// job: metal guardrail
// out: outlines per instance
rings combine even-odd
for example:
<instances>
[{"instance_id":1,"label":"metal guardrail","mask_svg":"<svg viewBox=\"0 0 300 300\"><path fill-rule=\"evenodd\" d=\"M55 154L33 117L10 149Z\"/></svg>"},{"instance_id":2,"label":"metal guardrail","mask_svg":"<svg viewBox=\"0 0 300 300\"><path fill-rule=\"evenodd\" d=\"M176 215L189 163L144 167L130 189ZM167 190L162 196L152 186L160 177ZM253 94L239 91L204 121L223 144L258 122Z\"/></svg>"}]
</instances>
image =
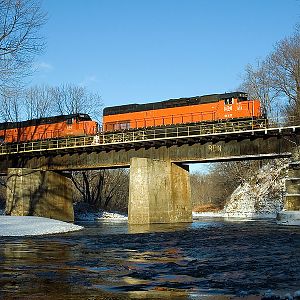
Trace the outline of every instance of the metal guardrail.
<instances>
[{"instance_id":1,"label":"metal guardrail","mask_svg":"<svg viewBox=\"0 0 300 300\"><path fill-rule=\"evenodd\" d=\"M170 139L179 139L197 137L201 138L202 137L220 134L242 133L276 129L295 127L300 127L295 120L287 120L283 123L268 119L252 119L254 120L232 121L214 123L208 124L210 123L189 124L185 126L181 124L177 126L167 127L162 127L150 128L139 130L126 131L114 133L101 133L91 136L71 137L56 139L39 140L35 141L18 143L9 143L0 145L0 156L22 153L48 151L102 146L107 145L112 145L130 143L136 143L159 140Z\"/></svg>"}]
</instances>

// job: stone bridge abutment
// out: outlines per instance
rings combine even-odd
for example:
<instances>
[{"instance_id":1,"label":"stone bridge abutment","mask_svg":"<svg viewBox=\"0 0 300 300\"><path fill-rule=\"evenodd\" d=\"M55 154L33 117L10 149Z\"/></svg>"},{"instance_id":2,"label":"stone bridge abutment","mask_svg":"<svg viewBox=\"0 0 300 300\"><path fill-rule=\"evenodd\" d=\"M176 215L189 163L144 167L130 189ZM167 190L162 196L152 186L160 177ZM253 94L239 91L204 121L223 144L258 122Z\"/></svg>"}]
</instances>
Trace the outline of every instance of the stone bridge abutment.
<instances>
[{"instance_id":1,"label":"stone bridge abutment","mask_svg":"<svg viewBox=\"0 0 300 300\"><path fill-rule=\"evenodd\" d=\"M6 214L14 216L35 216L46 217L70 222L74 222L74 215L72 199L72 183L66 174L61 174L56 172L39 170L24 168L9 168L7 176L7 189Z\"/></svg>"},{"instance_id":2,"label":"stone bridge abutment","mask_svg":"<svg viewBox=\"0 0 300 300\"><path fill-rule=\"evenodd\" d=\"M300 146L296 146L292 151L291 162L289 163L287 176L285 180L285 189L284 204L284 208L282 212L278 213L277 220L283 223L291 224L291 225L300 223Z\"/></svg>"}]
</instances>

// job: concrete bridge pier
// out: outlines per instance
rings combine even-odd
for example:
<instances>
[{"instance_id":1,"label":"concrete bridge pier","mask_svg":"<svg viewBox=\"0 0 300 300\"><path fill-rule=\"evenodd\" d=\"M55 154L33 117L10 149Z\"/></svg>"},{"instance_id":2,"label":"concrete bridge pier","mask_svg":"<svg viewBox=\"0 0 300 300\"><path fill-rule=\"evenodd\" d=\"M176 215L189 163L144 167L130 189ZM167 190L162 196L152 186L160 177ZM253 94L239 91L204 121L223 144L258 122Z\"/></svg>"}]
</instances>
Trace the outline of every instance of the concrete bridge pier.
<instances>
[{"instance_id":1,"label":"concrete bridge pier","mask_svg":"<svg viewBox=\"0 0 300 300\"><path fill-rule=\"evenodd\" d=\"M183 166L167 161L144 158L132 158L130 164L130 178L129 195L128 218L129 224L143 224L166 223L192 222L191 192L190 187L190 182L188 166Z\"/></svg>"},{"instance_id":2,"label":"concrete bridge pier","mask_svg":"<svg viewBox=\"0 0 300 300\"><path fill-rule=\"evenodd\" d=\"M285 181L285 185L286 193L284 199L284 210L277 215L277 219L281 224L292 225L300 225L300 169L299 150L298 146L295 150L293 157L294 161L289 164L288 175Z\"/></svg>"},{"instance_id":3,"label":"concrete bridge pier","mask_svg":"<svg viewBox=\"0 0 300 300\"><path fill-rule=\"evenodd\" d=\"M51 171L46 171L24 168L8 168L7 184L6 214L14 216L35 216L46 217L69 222L74 221L74 215L72 199L72 182L68 177Z\"/></svg>"}]
</instances>

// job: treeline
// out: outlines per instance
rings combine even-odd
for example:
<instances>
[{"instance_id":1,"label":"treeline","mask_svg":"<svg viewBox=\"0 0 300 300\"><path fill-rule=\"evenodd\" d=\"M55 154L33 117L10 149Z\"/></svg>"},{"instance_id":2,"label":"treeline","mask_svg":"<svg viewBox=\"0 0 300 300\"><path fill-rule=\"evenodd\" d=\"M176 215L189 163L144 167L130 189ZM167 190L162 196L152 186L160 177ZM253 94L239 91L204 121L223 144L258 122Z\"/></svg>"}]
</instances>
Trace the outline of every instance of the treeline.
<instances>
[{"instance_id":1,"label":"treeline","mask_svg":"<svg viewBox=\"0 0 300 300\"><path fill-rule=\"evenodd\" d=\"M212 164L208 173L204 174L200 173L191 174L192 204L195 211L215 211L222 210L227 200L237 187L247 181L249 182L257 172L264 162L260 161L239 161L237 162L221 162Z\"/></svg>"},{"instance_id":2,"label":"treeline","mask_svg":"<svg viewBox=\"0 0 300 300\"><path fill-rule=\"evenodd\" d=\"M74 191L73 200L76 205L75 207L78 211L99 210L106 210L117 211L127 213L129 193L129 169L115 169L111 170L105 169L103 170L98 170L80 171L72 172L72 180L74 184Z\"/></svg>"},{"instance_id":3,"label":"treeline","mask_svg":"<svg viewBox=\"0 0 300 300\"><path fill-rule=\"evenodd\" d=\"M252 99L260 99L262 104L263 110L267 117L296 117L298 120L300 116L300 26L297 25L293 34L276 43L272 52L265 58L257 61L255 65L247 65L244 72L243 81L239 88L247 92Z\"/></svg>"},{"instance_id":4,"label":"treeline","mask_svg":"<svg viewBox=\"0 0 300 300\"><path fill-rule=\"evenodd\" d=\"M103 105L101 97L96 93L91 93L84 87L71 84L63 84L59 86L49 86L43 85L30 87L26 89L22 89L10 90L9 94L2 95L0 98L0 119L4 122L26 120L40 118L57 115L63 115L79 113L87 113L95 120L100 121Z\"/></svg>"}]
</instances>

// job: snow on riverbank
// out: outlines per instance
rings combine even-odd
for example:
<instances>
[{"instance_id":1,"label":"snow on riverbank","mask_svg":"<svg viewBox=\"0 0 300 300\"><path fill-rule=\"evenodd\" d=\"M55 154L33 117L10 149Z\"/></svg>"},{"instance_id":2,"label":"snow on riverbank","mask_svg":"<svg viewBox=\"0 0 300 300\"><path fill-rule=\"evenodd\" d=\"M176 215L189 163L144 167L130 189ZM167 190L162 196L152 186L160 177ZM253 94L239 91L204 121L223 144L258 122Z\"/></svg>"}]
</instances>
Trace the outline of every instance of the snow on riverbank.
<instances>
[{"instance_id":1,"label":"snow on riverbank","mask_svg":"<svg viewBox=\"0 0 300 300\"><path fill-rule=\"evenodd\" d=\"M0 216L0 236L24 236L43 235L48 234L63 233L72 231L76 231L81 229L84 227L68 223L51 219L39 217L25 216Z\"/></svg>"},{"instance_id":2,"label":"snow on riverbank","mask_svg":"<svg viewBox=\"0 0 300 300\"><path fill-rule=\"evenodd\" d=\"M101 216L97 218L98 220L111 221L128 221L128 217L125 215L117 213L107 212L103 212Z\"/></svg>"},{"instance_id":3,"label":"snow on riverbank","mask_svg":"<svg viewBox=\"0 0 300 300\"><path fill-rule=\"evenodd\" d=\"M285 178L288 165L286 161L281 160L268 164L261 168L257 174L253 174L253 177L239 186L237 188L232 194L226 204L223 210L218 212L207 212L193 213L193 218L209 217L226 218L224 219L239 220L276 219L278 224L285 225L291 225L300 226L300 212L296 211L283 211L283 202L285 190Z\"/></svg>"},{"instance_id":4,"label":"snow on riverbank","mask_svg":"<svg viewBox=\"0 0 300 300\"><path fill-rule=\"evenodd\" d=\"M96 220L117 222L122 221L128 221L128 217L126 215L117 213L103 211L101 212L84 212L76 214L75 218L79 221L94 221Z\"/></svg>"},{"instance_id":5,"label":"snow on riverbank","mask_svg":"<svg viewBox=\"0 0 300 300\"><path fill-rule=\"evenodd\" d=\"M224 213L221 211L217 212L192 212L193 218L197 219L199 217L217 218L222 218L224 217Z\"/></svg>"},{"instance_id":6,"label":"snow on riverbank","mask_svg":"<svg viewBox=\"0 0 300 300\"><path fill-rule=\"evenodd\" d=\"M41 217L25 216L4 216L4 211L0 211L0 236L28 236L41 235L63 233L80 230L84 227L73 224L46 218ZM98 220L112 222L127 222L128 216L116 213L106 212L101 212L95 213L88 212L77 215L76 219L82 221L96 221Z\"/></svg>"},{"instance_id":7,"label":"snow on riverbank","mask_svg":"<svg viewBox=\"0 0 300 300\"><path fill-rule=\"evenodd\" d=\"M277 217L277 224L286 225L291 225L300 226L300 211L288 211L284 210L280 212Z\"/></svg>"},{"instance_id":8,"label":"snow on riverbank","mask_svg":"<svg viewBox=\"0 0 300 300\"><path fill-rule=\"evenodd\" d=\"M281 162L269 164L260 169L258 174L255 174L250 182L245 182L238 187L232 194L229 200L226 204L223 211L224 217L233 218L249 218L253 219L266 218L276 218L277 213L281 211L283 207L284 177L287 164Z\"/></svg>"},{"instance_id":9,"label":"snow on riverbank","mask_svg":"<svg viewBox=\"0 0 300 300\"><path fill-rule=\"evenodd\" d=\"M220 212L193 212L193 219L204 218L222 218L234 220L234 219L241 220L249 220L268 219L275 219L277 215L278 214L267 214L257 213L243 212L233 213L229 215L227 214L223 211L218 211Z\"/></svg>"}]
</instances>

